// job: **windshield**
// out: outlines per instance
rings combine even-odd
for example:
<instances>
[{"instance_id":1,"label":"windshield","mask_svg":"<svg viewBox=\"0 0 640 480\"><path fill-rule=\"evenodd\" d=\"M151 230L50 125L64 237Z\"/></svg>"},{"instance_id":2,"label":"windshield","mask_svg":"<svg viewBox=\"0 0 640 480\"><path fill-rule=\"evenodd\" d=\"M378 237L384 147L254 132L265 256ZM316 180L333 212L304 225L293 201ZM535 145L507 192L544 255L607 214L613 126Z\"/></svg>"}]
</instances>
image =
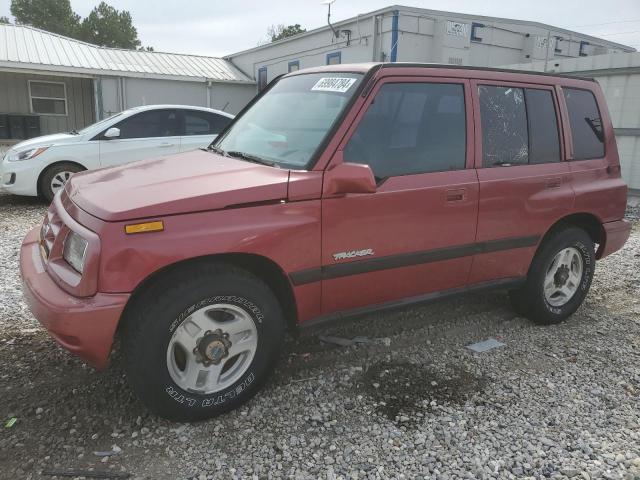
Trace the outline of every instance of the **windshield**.
<instances>
[{"instance_id":1,"label":"windshield","mask_svg":"<svg viewBox=\"0 0 640 480\"><path fill-rule=\"evenodd\" d=\"M121 112L113 115L109 117L99 121L84 128L77 132L79 134L83 134L93 129L109 122L113 119L123 114Z\"/></svg>"},{"instance_id":2,"label":"windshield","mask_svg":"<svg viewBox=\"0 0 640 480\"><path fill-rule=\"evenodd\" d=\"M260 160L264 163L290 168L303 169L307 167L319 147L353 95L362 79L362 74L329 72L323 73L298 75L281 79L239 118L222 137L215 142L215 150L250 161Z\"/></svg>"}]
</instances>

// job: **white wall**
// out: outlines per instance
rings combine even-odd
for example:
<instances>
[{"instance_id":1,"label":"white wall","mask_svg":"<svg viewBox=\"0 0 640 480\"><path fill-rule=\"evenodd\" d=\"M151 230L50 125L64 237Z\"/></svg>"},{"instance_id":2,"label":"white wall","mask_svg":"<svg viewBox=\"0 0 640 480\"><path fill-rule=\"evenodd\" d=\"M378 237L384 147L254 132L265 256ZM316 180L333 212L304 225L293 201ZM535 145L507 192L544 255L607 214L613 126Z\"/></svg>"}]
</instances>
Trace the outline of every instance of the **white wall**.
<instances>
[{"instance_id":1,"label":"white wall","mask_svg":"<svg viewBox=\"0 0 640 480\"><path fill-rule=\"evenodd\" d=\"M589 55L620 50L613 44L574 32L518 21L405 7L398 7L398 25L397 61L416 62L450 63L477 66L493 66L575 56L579 55L582 40L591 44L582 46L583 52ZM351 31L351 40L348 45L343 35L337 40L327 26L289 39L230 55L229 59L247 75L257 80L259 68L266 67L268 82L280 74L287 73L289 62L298 60L301 68L325 65L327 52L341 51L342 63L350 63L391 60L393 7L334 24L336 29ZM471 41L473 23L483 24L475 29L475 36L482 40ZM454 35L451 23L460 25L461 35Z\"/></svg>"}]
</instances>

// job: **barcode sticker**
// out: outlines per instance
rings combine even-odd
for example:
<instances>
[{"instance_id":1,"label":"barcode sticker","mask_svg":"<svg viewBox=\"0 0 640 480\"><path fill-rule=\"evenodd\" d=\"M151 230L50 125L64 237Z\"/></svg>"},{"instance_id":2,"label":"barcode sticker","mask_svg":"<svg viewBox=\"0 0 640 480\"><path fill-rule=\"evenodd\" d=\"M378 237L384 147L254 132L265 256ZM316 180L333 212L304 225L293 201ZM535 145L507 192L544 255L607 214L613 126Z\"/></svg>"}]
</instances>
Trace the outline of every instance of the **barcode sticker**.
<instances>
[{"instance_id":1,"label":"barcode sticker","mask_svg":"<svg viewBox=\"0 0 640 480\"><path fill-rule=\"evenodd\" d=\"M310 89L313 91L322 91L343 93L347 92L352 85L356 82L355 78L328 77L326 78L322 78Z\"/></svg>"}]
</instances>

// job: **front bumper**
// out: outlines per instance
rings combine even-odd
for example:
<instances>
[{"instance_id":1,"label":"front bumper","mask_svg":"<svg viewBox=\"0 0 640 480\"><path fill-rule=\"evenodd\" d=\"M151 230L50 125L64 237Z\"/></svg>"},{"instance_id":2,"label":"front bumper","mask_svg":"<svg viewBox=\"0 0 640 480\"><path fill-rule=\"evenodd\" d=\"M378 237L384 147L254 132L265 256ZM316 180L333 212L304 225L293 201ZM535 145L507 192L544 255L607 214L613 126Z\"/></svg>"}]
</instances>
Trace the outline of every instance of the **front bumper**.
<instances>
[{"instance_id":1,"label":"front bumper","mask_svg":"<svg viewBox=\"0 0 640 480\"><path fill-rule=\"evenodd\" d=\"M107 294L99 292L91 297L81 298L70 295L57 286L48 274L40 252L39 229L35 228L28 233L23 242L20 255L20 266L25 301L36 318L63 347L75 354L97 369L102 369L106 367L116 329L123 310L129 298L129 294Z\"/></svg>"},{"instance_id":2,"label":"front bumper","mask_svg":"<svg viewBox=\"0 0 640 480\"><path fill-rule=\"evenodd\" d=\"M630 235L631 229L631 224L624 220L603 223L603 227L605 232L605 239L604 243L600 245L596 257L600 259L622 248L626 242Z\"/></svg>"},{"instance_id":3,"label":"front bumper","mask_svg":"<svg viewBox=\"0 0 640 480\"><path fill-rule=\"evenodd\" d=\"M28 160L13 162L9 162L5 159L0 161L0 190L9 193L19 195L34 196L38 196L37 183L39 176L42 171L44 166L41 161L37 162Z\"/></svg>"}]
</instances>

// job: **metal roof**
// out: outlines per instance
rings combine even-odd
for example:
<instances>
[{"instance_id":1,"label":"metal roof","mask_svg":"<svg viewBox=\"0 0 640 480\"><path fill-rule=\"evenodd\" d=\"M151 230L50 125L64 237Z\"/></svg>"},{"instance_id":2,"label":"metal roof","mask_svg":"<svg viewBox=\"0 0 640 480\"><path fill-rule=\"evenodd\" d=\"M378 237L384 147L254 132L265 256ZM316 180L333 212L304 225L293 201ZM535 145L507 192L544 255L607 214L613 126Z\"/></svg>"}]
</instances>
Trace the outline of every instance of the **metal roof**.
<instances>
[{"instance_id":1,"label":"metal roof","mask_svg":"<svg viewBox=\"0 0 640 480\"><path fill-rule=\"evenodd\" d=\"M140 51L100 47L25 25L0 24L0 67L72 73L92 75L112 75L136 77L161 78L190 81L197 80L203 81L255 83L229 61L221 58L169 53Z\"/></svg>"}]
</instances>

